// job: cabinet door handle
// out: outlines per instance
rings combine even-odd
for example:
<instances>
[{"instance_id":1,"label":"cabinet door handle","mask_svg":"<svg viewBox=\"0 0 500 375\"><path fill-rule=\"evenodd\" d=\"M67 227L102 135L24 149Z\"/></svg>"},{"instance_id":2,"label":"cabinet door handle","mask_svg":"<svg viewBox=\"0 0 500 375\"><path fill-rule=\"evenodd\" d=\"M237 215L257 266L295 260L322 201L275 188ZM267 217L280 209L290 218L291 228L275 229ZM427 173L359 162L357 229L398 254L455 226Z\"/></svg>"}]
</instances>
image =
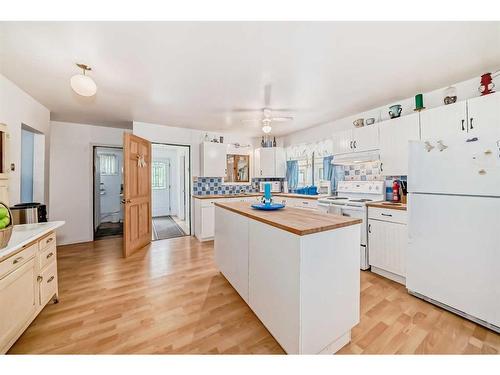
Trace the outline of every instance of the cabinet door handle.
<instances>
[{"instance_id":1,"label":"cabinet door handle","mask_svg":"<svg viewBox=\"0 0 500 375\"><path fill-rule=\"evenodd\" d=\"M46 257L46 259L48 259L54 255L52 251L51 253L49 253Z\"/></svg>"},{"instance_id":2,"label":"cabinet door handle","mask_svg":"<svg viewBox=\"0 0 500 375\"><path fill-rule=\"evenodd\" d=\"M47 281L47 283L49 283L53 281L54 280L54 276L51 276Z\"/></svg>"},{"instance_id":3,"label":"cabinet door handle","mask_svg":"<svg viewBox=\"0 0 500 375\"><path fill-rule=\"evenodd\" d=\"M382 216L392 217L392 214L381 213Z\"/></svg>"},{"instance_id":4,"label":"cabinet door handle","mask_svg":"<svg viewBox=\"0 0 500 375\"><path fill-rule=\"evenodd\" d=\"M474 129L473 126L473 119L471 116L470 121L470 129Z\"/></svg>"},{"instance_id":5,"label":"cabinet door handle","mask_svg":"<svg viewBox=\"0 0 500 375\"><path fill-rule=\"evenodd\" d=\"M38 277L37 275L37 280L38 282L42 282L43 281L43 277L39 275Z\"/></svg>"},{"instance_id":6,"label":"cabinet door handle","mask_svg":"<svg viewBox=\"0 0 500 375\"><path fill-rule=\"evenodd\" d=\"M465 121L463 118L461 121L462 127L462 131L465 131L465 127L464 126Z\"/></svg>"},{"instance_id":7,"label":"cabinet door handle","mask_svg":"<svg viewBox=\"0 0 500 375\"><path fill-rule=\"evenodd\" d=\"M381 161L380 166L380 170L382 173L383 169L383 164Z\"/></svg>"},{"instance_id":8,"label":"cabinet door handle","mask_svg":"<svg viewBox=\"0 0 500 375\"><path fill-rule=\"evenodd\" d=\"M356 141L353 141L353 145L355 149L357 146L356 145Z\"/></svg>"},{"instance_id":9,"label":"cabinet door handle","mask_svg":"<svg viewBox=\"0 0 500 375\"><path fill-rule=\"evenodd\" d=\"M371 224L369 224L368 227L368 233L371 233Z\"/></svg>"},{"instance_id":10,"label":"cabinet door handle","mask_svg":"<svg viewBox=\"0 0 500 375\"><path fill-rule=\"evenodd\" d=\"M16 264L22 261L24 259L21 255L21 257L19 257L13 260L13 264Z\"/></svg>"},{"instance_id":11,"label":"cabinet door handle","mask_svg":"<svg viewBox=\"0 0 500 375\"><path fill-rule=\"evenodd\" d=\"M350 141L350 147L352 150L353 146L353 141Z\"/></svg>"}]
</instances>

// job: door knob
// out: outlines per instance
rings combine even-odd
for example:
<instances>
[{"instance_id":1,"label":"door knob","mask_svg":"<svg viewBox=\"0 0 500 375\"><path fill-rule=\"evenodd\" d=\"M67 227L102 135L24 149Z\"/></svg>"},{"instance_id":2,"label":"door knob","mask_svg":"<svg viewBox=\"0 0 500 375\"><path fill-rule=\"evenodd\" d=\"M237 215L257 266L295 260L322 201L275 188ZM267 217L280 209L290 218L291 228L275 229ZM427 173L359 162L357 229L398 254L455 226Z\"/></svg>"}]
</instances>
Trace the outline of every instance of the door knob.
<instances>
[{"instance_id":1,"label":"door knob","mask_svg":"<svg viewBox=\"0 0 500 375\"><path fill-rule=\"evenodd\" d=\"M424 145L426 146L424 146L427 151L428 152L429 152L433 149L436 148L429 143L431 142L426 141Z\"/></svg>"},{"instance_id":2,"label":"door knob","mask_svg":"<svg viewBox=\"0 0 500 375\"><path fill-rule=\"evenodd\" d=\"M445 145L444 145L442 141L440 139L437 143L437 147L439 150L441 152L449 147Z\"/></svg>"}]
</instances>

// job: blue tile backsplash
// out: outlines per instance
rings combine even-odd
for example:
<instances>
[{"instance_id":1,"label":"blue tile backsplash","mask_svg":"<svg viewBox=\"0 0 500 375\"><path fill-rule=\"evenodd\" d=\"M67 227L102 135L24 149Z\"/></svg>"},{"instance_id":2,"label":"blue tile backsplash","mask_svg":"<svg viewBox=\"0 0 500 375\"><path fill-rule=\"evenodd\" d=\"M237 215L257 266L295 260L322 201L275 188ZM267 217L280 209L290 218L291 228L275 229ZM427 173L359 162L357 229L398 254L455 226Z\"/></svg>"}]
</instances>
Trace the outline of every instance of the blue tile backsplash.
<instances>
[{"instance_id":1,"label":"blue tile backsplash","mask_svg":"<svg viewBox=\"0 0 500 375\"><path fill-rule=\"evenodd\" d=\"M252 178L250 185L229 185L223 184L223 178L219 177L195 177L193 180L193 195L221 195L241 193L241 192L250 193L259 191L259 183L263 181L284 181L284 178Z\"/></svg>"},{"instance_id":2,"label":"blue tile backsplash","mask_svg":"<svg viewBox=\"0 0 500 375\"><path fill-rule=\"evenodd\" d=\"M406 181L408 176L382 176L380 169L380 162L376 161L377 162L369 162L361 164L357 164L346 166L344 166L344 180L359 180L363 181L378 180L385 180L386 192L386 199L391 201L392 197L392 184L395 179Z\"/></svg>"}]
</instances>

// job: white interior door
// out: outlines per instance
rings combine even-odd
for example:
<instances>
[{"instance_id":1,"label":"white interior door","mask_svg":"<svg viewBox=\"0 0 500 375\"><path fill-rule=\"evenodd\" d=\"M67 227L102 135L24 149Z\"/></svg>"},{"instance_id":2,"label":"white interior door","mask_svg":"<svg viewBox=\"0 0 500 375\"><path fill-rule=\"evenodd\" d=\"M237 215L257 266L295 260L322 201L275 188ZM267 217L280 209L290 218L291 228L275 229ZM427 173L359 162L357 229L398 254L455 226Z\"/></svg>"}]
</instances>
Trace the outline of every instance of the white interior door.
<instances>
[{"instance_id":1,"label":"white interior door","mask_svg":"<svg viewBox=\"0 0 500 375\"><path fill-rule=\"evenodd\" d=\"M101 183L100 176L101 171L100 168L100 158L95 147L94 148L94 232L100 224L100 217L101 207L100 203L101 199L100 192L100 181Z\"/></svg>"},{"instance_id":2,"label":"white interior door","mask_svg":"<svg viewBox=\"0 0 500 375\"><path fill-rule=\"evenodd\" d=\"M186 159L185 155L181 155L179 159L179 187L178 218L181 220L185 220L186 214L186 193L185 195L186 189L185 179L186 171Z\"/></svg>"}]
</instances>

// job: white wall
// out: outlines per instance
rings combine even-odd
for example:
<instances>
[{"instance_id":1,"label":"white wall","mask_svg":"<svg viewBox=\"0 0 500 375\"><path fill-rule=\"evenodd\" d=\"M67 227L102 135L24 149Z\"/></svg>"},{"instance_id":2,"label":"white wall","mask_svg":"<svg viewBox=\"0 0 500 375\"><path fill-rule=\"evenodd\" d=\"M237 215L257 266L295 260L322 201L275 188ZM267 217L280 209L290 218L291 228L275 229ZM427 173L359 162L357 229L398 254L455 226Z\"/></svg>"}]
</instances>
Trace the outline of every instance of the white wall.
<instances>
[{"instance_id":1,"label":"white wall","mask_svg":"<svg viewBox=\"0 0 500 375\"><path fill-rule=\"evenodd\" d=\"M50 160L49 156L50 144L50 111L18 87L4 76L0 74L0 123L4 123L8 126L10 156L9 154L10 163L14 163L16 167L15 171L9 172L9 196L10 204L12 205L20 202L20 187L21 175L20 171L21 163L21 128L23 124L45 135L44 181L43 183L44 187L43 191L44 203L49 203L49 166ZM52 209L49 204L48 210ZM42 195L38 192L38 196Z\"/></svg>"},{"instance_id":2,"label":"white wall","mask_svg":"<svg viewBox=\"0 0 500 375\"><path fill-rule=\"evenodd\" d=\"M124 129L111 128L88 125L59 122L51 122L50 179L50 199L51 205L50 220L65 220L67 224L58 230L58 243L63 244L93 241L93 199L92 194L93 190L92 153L94 145L109 146L122 146Z\"/></svg>"},{"instance_id":3,"label":"white wall","mask_svg":"<svg viewBox=\"0 0 500 375\"><path fill-rule=\"evenodd\" d=\"M353 127L353 121L358 118L367 118L374 117L376 121L389 119L388 111L390 106L394 104L401 104L403 108L402 116L412 113L415 106L414 96L410 98L402 99L378 108L371 109L364 112L322 124L287 135L283 138L284 146L307 143L311 143L332 137L333 132L341 130L348 129ZM454 84L450 82L457 90L458 101L479 96L478 88L480 81L480 77L476 77L469 80ZM445 88L441 88L424 94L424 106L428 109L444 105L443 100L443 92ZM500 75L494 79L497 88L500 87Z\"/></svg>"}]
</instances>

